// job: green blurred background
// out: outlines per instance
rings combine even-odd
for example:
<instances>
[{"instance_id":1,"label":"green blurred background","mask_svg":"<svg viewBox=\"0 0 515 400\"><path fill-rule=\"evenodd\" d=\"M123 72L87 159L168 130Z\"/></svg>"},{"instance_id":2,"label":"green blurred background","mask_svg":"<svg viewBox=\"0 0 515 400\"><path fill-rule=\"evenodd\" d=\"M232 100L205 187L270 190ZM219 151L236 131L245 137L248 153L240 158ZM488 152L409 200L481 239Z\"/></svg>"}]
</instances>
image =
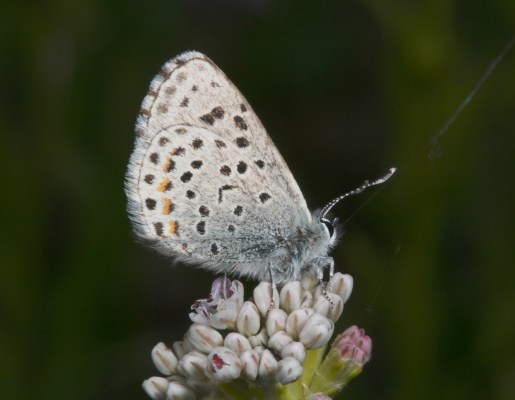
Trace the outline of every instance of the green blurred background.
<instances>
[{"instance_id":1,"label":"green blurred background","mask_svg":"<svg viewBox=\"0 0 515 400\"><path fill-rule=\"evenodd\" d=\"M515 32L515 4L513 0L400 1L214 0L62 1L3 2L1 6L0 119L1 228L0 233L0 399L147 399L140 386L143 379L157 374L148 355L155 342L179 340L187 326L189 305L209 292L211 274L182 267L170 268L168 260L134 242L125 209L124 173L133 144L133 123L150 81L165 61L188 48L204 52L219 65L247 97L287 161L312 209L394 166L406 167L368 203L372 191L339 206L336 211L342 220L353 214L342 242L334 253L337 269L353 275L356 287L336 330L340 331L352 324L363 326L374 341L374 357L363 373L340 397L350 399L515 399L515 162L515 50L512 50L445 136L420 152L421 146L441 128Z\"/></svg>"}]
</instances>

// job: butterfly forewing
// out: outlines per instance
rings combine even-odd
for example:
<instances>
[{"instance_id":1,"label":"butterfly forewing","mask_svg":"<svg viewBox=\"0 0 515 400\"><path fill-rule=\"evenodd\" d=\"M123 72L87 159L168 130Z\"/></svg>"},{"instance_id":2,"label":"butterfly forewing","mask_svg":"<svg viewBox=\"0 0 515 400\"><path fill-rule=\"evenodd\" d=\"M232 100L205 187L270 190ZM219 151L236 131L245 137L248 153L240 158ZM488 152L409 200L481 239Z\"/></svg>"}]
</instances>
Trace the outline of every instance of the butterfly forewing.
<instances>
[{"instance_id":1,"label":"butterfly forewing","mask_svg":"<svg viewBox=\"0 0 515 400\"><path fill-rule=\"evenodd\" d=\"M193 263L219 263L254 262L266 258L267 252L272 250L278 237L290 231L294 223L309 221L311 217L301 192L286 164L250 106L237 89L211 60L198 52L187 52L168 62L154 79L144 100L136 126L136 141L127 176L126 190L129 198L129 210L137 235L150 241L163 253L178 256L185 261Z\"/></svg>"}]
</instances>

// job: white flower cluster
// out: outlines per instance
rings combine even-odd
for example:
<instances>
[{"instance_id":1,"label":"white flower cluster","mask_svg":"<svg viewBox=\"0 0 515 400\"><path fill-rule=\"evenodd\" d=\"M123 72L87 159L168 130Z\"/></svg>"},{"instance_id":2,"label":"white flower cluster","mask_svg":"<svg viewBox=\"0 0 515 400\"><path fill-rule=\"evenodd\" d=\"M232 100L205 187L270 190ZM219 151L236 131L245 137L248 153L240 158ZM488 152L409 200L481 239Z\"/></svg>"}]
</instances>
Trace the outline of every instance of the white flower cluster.
<instances>
[{"instance_id":1,"label":"white flower cluster","mask_svg":"<svg viewBox=\"0 0 515 400\"><path fill-rule=\"evenodd\" d=\"M303 373L303 365L308 350L324 347L332 336L335 322L342 313L344 305L352 292L353 278L337 272L328 283L326 293L314 277L307 277L300 281L293 281L286 284L278 291L272 288L269 282L262 282L253 290L253 298L245 301L243 286L238 280L231 281L226 277L215 279L210 296L194 303L190 317L193 322L181 341L175 342L170 348L163 343L157 344L152 351L152 359L156 367L165 377L153 377L144 381L143 388L152 399L191 399L204 397L216 390L218 385L240 379L258 384L286 384L296 381Z\"/></svg>"}]
</instances>

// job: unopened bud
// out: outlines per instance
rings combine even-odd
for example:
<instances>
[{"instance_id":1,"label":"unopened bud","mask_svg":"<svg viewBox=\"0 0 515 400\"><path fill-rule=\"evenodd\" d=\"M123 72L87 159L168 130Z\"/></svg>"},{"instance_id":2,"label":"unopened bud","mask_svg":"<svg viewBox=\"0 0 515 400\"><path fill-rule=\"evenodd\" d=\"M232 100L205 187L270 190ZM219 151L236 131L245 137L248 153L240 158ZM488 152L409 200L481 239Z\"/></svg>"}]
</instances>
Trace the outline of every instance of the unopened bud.
<instances>
[{"instance_id":1,"label":"unopened bud","mask_svg":"<svg viewBox=\"0 0 515 400\"><path fill-rule=\"evenodd\" d=\"M278 366L278 362L270 350L266 349L261 353L258 373L259 377L266 380L272 380L277 370Z\"/></svg>"},{"instance_id":2,"label":"unopened bud","mask_svg":"<svg viewBox=\"0 0 515 400\"><path fill-rule=\"evenodd\" d=\"M303 372L303 368L297 359L290 357L286 357L279 361L276 376L277 381L282 384L288 384L297 380L301 376Z\"/></svg>"},{"instance_id":3,"label":"unopened bud","mask_svg":"<svg viewBox=\"0 0 515 400\"><path fill-rule=\"evenodd\" d=\"M343 311L343 303L341 298L336 294L327 292L325 296L319 296L313 306L313 308L316 312L325 316L330 319L334 322L338 320L341 315Z\"/></svg>"},{"instance_id":4,"label":"unopened bud","mask_svg":"<svg viewBox=\"0 0 515 400\"><path fill-rule=\"evenodd\" d=\"M262 316L266 316L266 315L270 310L270 306L273 298L273 305L272 309L277 309L279 306L279 294L276 289L272 289L271 283L263 281L254 289L253 296L254 302L258 308Z\"/></svg>"},{"instance_id":5,"label":"unopened bud","mask_svg":"<svg viewBox=\"0 0 515 400\"><path fill-rule=\"evenodd\" d=\"M262 328L257 335L252 336L248 338L250 344L252 348L256 348L256 347L265 345L268 341L269 337L267 333L266 328Z\"/></svg>"},{"instance_id":6,"label":"unopened bud","mask_svg":"<svg viewBox=\"0 0 515 400\"><path fill-rule=\"evenodd\" d=\"M206 379L206 373L205 373L207 362L207 358L204 354L197 352L192 352L187 354L179 361L179 365L178 370L180 374L186 377L191 380L201 381Z\"/></svg>"},{"instance_id":7,"label":"unopened bud","mask_svg":"<svg viewBox=\"0 0 515 400\"><path fill-rule=\"evenodd\" d=\"M182 358L187 352L184 347L184 345L182 341L177 341L172 344L173 353L174 352L178 359Z\"/></svg>"},{"instance_id":8,"label":"unopened bud","mask_svg":"<svg viewBox=\"0 0 515 400\"><path fill-rule=\"evenodd\" d=\"M187 385L180 382L173 381L169 383L166 398L168 400L195 400L196 396L195 392L189 387Z\"/></svg>"},{"instance_id":9,"label":"unopened bud","mask_svg":"<svg viewBox=\"0 0 515 400\"><path fill-rule=\"evenodd\" d=\"M208 354L206 370L208 375L217 382L228 382L238 378L241 372L241 362L237 354L228 348L222 347L217 347Z\"/></svg>"},{"instance_id":10,"label":"unopened bud","mask_svg":"<svg viewBox=\"0 0 515 400\"><path fill-rule=\"evenodd\" d=\"M281 307L288 313L293 311L299 309L303 299L303 293L304 291L299 281L289 281L281 290L280 295L280 299Z\"/></svg>"},{"instance_id":11,"label":"unopened bud","mask_svg":"<svg viewBox=\"0 0 515 400\"><path fill-rule=\"evenodd\" d=\"M210 324L213 328L218 329L234 329L236 325L236 321L239 309L238 307L232 307L217 312L217 313L212 315L210 319Z\"/></svg>"},{"instance_id":12,"label":"unopened bud","mask_svg":"<svg viewBox=\"0 0 515 400\"><path fill-rule=\"evenodd\" d=\"M307 352L305 347L302 343L298 342L290 342L284 346L281 352L281 357L285 358L286 357L292 357L298 360L301 364L304 363L306 356Z\"/></svg>"},{"instance_id":13,"label":"unopened bud","mask_svg":"<svg viewBox=\"0 0 515 400\"><path fill-rule=\"evenodd\" d=\"M299 341L308 349L315 349L324 346L328 342L332 335L334 328L334 322L320 314L314 313L308 320L302 329L299 335Z\"/></svg>"},{"instance_id":14,"label":"unopened bud","mask_svg":"<svg viewBox=\"0 0 515 400\"><path fill-rule=\"evenodd\" d=\"M325 358L315 372L309 388L313 392L321 392L332 395L339 391L342 387L359 374L362 370L363 365L370 359L370 354L372 347L372 342L362 329L352 326L345 331L336 338Z\"/></svg>"},{"instance_id":15,"label":"unopened bud","mask_svg":"<svg viewBox=\"0 0 515 400\"><path fill-rule=\"evenodd\" d=\"M268 342L268 346L274 350L275 350L280 353L285 346L293 341L293 339L286 332L282 331L278 331L273 335L270 338Z\"/></svg>"},{"instance_id":16,"label":"unopened bud","mask_svg":"<svg viewBox=\"0 0 515 400\"><path fill-rule=\"evenodd\" d=\"M292 312L288 317L286 323L286 331L294 340L298 339L300 332L309 318L314 314L314 310L309 308L304 309L299 309Z\"/></svg>"},{"instance_id":17,"label":"unopened bud","mask_svg":"<svg viewBox=\"0 0 515 400\"><path fill-rule=\"evenodd\" d=\"M167 345L160 341L153 349L151 353L151 357L154 364L157 369L164 375L172 375L176 370L178 364L178 360L176 356L173 352Z\"/></svg>"},{"instance_id":18,"label":"unopened bud","mask_svg":"<svg viewBox=\"0 0 515 400\"><path fill-rule=\"evenodd\" d=\"M149 397L155 400L162 400L166 399L166 395L169 383L169 381L162 377L151 377L143 382L142 386L145 391Z\"/></svg>"},{"instance_id":19,"label":"unopened bud","mask_svg":"<svg viewBox=\"0 0 515 400\"><path fill-rule=\"evenodd\" d=\"M366 362L368 362L371 356L372 344L370 337L366 336L364 330L354 325L347 329L335 339L333 346L338 350L344 360L351 361L361 368Z\"/></svg>"},{"instance_id":20,"label":"unopened bud","mask_svg":"<svg viewBox=\"0 0 515 400\"><path fill-rule=\"evenodd\" d=\"M252 381L257 378L259 365L260 357L259 353L255 350L249 350L242 353L240 357L242 368L241 374L243 378Z\"/></svg>"},{"instance_id":21,"label":"unopened bud","mask_svg":"<svg viewBox=\"0 0 515 400\"><path fill-rule=\"evenodd\" d=\"M272 309L268 314L266 318L266 327L268 335L271 336L278 331L284 331L286 327L286 321L288 316L284 310L280 309Z\"/></svg>"},{"instance_id":22,"label":"unopened bud","mask_svg":"<svg viewBox=\"0 0 515 400\"><path fill-rule=\"evenodd\" d=\"M244 335L248 337L255 335L259 331L260 327L260 316L259 311L257 307L254 303L248 301L243 303L243 305L238 315L236 324L239 332Z\"/></svg>"},{"instance_id":23,"label":"unopened bud","mask_svg":"<svg viewBox=\"0 0 515 400\"><path fill-rule=\"evenodd\" d=\"M224 346L230 349L238 354L244 353L243 352L252 349L249 340L244 336L240 334L235 332L231 332L225 337L224 342Z\"/></svg>"},{"instance_id":24,"label":"unopened bud","mask_svg":"<svg viewBox=\"0 0 515 400\"><path fill-rule=\"evenodd\" d=\"M353 279L351 275L341 273L337 272L333 276L329 282L327 288L329 292L337 294L342 300L343 304L345 304L350 296L352 292L353 286Z\"/></svg>"},{"instance_id":25,"label":"unopened bud","mask_svg":"<svg viewBox=\"0 0 515 400\"><path fill-rule=\"evenodd\" d=\"M185 342L188 341L195 349L205 353L208 353L218 346L222 346L223 342L223 338L221 334L213 328L207 326L196 324L190 325L190 327L185 336Z\"/></svg>"},{"instance_id":26,"label":"unopened bud","mask_svg":"<svg viewBox=\"0 0 515 400\"><path fill-rule=\"evenodd\" d=\"M299 308L308 308L312 307L313 303L313 297L311 292L306 290L303 290L303 297L301 301Z\"/></svg>"}]
</instances>

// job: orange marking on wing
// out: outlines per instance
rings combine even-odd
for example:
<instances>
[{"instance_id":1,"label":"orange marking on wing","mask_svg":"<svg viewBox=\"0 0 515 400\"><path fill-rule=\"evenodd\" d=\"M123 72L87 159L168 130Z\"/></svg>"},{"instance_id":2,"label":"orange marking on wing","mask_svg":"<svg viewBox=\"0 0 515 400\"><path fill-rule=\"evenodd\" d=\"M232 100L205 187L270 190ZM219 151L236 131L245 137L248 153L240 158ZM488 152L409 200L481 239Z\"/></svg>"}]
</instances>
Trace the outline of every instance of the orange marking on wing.
<instances>
[{"instance_id":1,"label":"orange marking on wing","mask_svg":"<svg viewBox=\"0 0 515 400\"><path fill-rule=\"evenodd\" d=\"M168 173L172 171L174 167L175 163L172 159L173 158L168 158L163 168L163 172Z\"/></svg>"},{"instance_id":2,"label":"orange marking on wing","mask_svg":"<svg viewBox=\"0 0 515 400\"><path fill-rule=\"evenodd\" d=\"M173 210L174 205L173 204L171 200L167 198L163 198L162 200L163 204L163 208L162 213L165 215L169 215Z\"/></svg>"},{"instance_id":3,"label":"orange marking on wing","mask_svg":"<svg viewBox=\"0 0 515 400\"><path fill-rule=\"evenodd\" d=\"M179 225L177 221L173 220L170 220L169 224L170 232L172 235L179 236L178 229L179 229Z\"/></svg>"},{"instance_id":4,"label":"orange marking on wing","mask_svg":"<svg viewBox=\"0 0 515 400\"><path fill-rule=\"evenodd\" d=\"M157 190L160 192L164 192L164 191L169 189L170 180L167 178L165 178L160 184Z\"/></svg>"}]
</instances>

